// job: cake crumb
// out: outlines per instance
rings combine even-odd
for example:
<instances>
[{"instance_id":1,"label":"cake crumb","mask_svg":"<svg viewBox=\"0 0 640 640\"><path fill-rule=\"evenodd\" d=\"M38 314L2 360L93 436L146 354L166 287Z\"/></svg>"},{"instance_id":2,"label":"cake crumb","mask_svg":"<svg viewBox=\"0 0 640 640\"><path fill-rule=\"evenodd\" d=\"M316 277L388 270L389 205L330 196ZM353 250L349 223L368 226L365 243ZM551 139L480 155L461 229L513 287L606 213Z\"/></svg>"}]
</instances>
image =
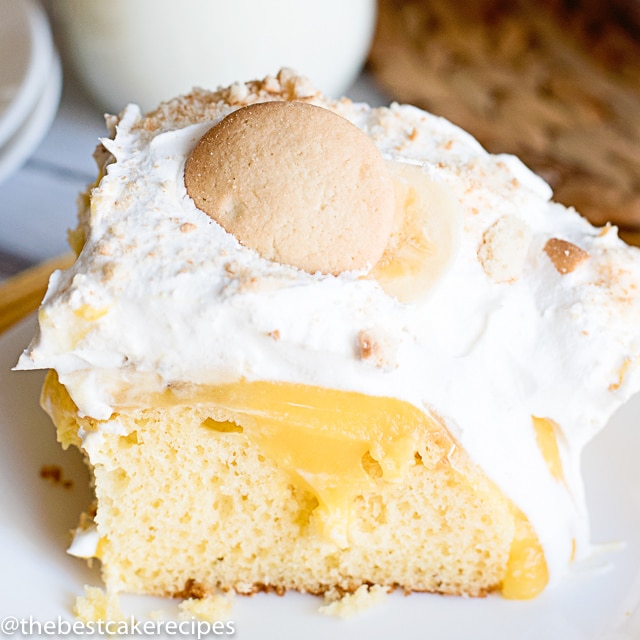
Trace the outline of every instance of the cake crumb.
<instances>
[{"instance_id":1,"label":"cake crumb","mask_svg":"<svg viewBox=\"0 0 640 640\"><path fill-rule=\"evenodd\" d=\"M105 621L120 621L125 619L120 607L120 602L118 596L114 594L105 592L101 588L85 585L85 596L78 596L73 607L73 614L80 620L86 623L90 622Z\"/></svg>"},{"instance_id":2,"label":"cake crumb","mask_svg":"<svg viewBox=\"0 0 640 640\"><path fill-rule=\"evenodd\" d=\"M319 612L328 616L337 617L345 619L361 613L369 609L382 603L386 598L388 594L388 588L380 585L362 585L352 593L343 593L337 590L333 589L325 593L325 604L319 608Z\"/></svg>"},{"instance_id":3,"label":"cake crumb","mask_svg":"<svg viewBox=\"0 0 640 640\"><path fill-rule=\"evenodd\" d=\"M588 253L579 247L572 243L558 238L551 238L545 243L544 250L558 272L563 275L571 272L590 257Z\"/></svg>"},{"instance_id":4,"label":"cake crumb","mask_svg":"<svg viewBox=\"0 0 640 640\"><path fill-rule=\"evenodd\" d=\"M209 595L199 599L189 598L178 605L180 612L178 617L182 620L190 620L194 618L212 623L218 621L228 619L232 609L233 601L231 595Z\"/></svg>"}]
</instances>

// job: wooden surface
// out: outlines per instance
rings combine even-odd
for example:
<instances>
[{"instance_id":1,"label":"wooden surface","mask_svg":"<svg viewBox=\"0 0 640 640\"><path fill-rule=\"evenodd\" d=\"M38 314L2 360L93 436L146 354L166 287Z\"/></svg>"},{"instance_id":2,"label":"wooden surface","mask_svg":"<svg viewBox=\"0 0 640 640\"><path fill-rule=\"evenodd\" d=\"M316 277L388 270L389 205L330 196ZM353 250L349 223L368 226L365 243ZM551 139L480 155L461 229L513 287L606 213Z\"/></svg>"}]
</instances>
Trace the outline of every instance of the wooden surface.
<instances>
[{"instance_id":1,"label":"wooden surface","mask_svg":"<svg viewBox=\"0 0 640 640\"><path fill-rule=\"evenodd\" d=\"M633 231L630 230L626 231L619 231L620 237L626 242L631 245L640 246L640 231Z\"/></svg>"},{"instance_id":2,"label":"wooden surface","mask_svg":"<svg viewBox=\"0 0 640 640\"><path fill-rule=\"evenodd\" d=\"M552 186L555 200L572 206L598 226L608 222L640 232L640 24L631 22L631 13L613 10L612 4L631 4L629 0L614 0L608 3L594 0L472 0L379 0L378 25L369 60L370 69L379 84L394 100L414 104L454 122L474 136L491 153L513 153ZM640 20L640 2L634 0L634 16Z\"/></svg>"},{"instance_id":3,"label":"wooden surface","mask_svg":"<svg viewBox=\"0 0 640 640\"><path fill-rule=\"evenodd\" d=\"M37 309L45 293L50 275L54 270L68 267L73 261L73 255L64 255L42 263L11 278L0 285L0 333Z\"/></svg>"}]
</instances>

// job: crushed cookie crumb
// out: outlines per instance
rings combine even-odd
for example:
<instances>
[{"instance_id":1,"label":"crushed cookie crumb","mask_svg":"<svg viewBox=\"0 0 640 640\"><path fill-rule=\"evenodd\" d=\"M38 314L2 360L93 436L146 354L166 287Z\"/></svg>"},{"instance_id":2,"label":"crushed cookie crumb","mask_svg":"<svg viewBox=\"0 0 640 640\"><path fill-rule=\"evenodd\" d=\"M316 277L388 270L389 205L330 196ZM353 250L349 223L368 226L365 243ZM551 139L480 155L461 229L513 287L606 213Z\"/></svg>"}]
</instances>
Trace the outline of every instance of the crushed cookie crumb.
<instances>
[{"instance_id":1,"label":"crushed cookie crumb","mask_svg":"<svg viewBox=\"0 0 640 640\"><path fill-rule=\"evenodd\" d=\"M607 235L613 228L613 227L610 222L608 222L602 227L601 227L598 235L599 237L603 237Z\"/></svg>"},{"instance_id":2,"label":"crushed cookie crumb","mask_svg":"<svg viewBox=\"0 0 640 640\"><path fill-rule=\"evenodd\" d=\"M307 79L296 75L292 70L282 69L276 76L270 75L261 80L256 80L245 83L236 83L216 91L209 91L202 89L195 89L191 92L160 104L158 108L146 114L134 127L150 135L174 128L179 128L219 116L220 109L227 107L229 112L234 108L257 102L274 100L297 101L312 101L320 95Z\"/></svg>"},{"instance_id":3,"label":"crushed cookie crumb","mask_svg":"<svg viewBox=\"0 0 640 640\"><path fill-rule=\"evenodd\" d=\"M375 347L375 343L368 334L368 333L364 331L360 331L358 335L358 342L360 350L360 357L363 359L368 359L374 355Z\"/></svg>"},{"instance_id":4,"label":"crushed cookie crumb","mask_svg":"<svg viewBox=\"0 0 640 640\"><path fill-rule=\"evenodd\" d=\"M103 279L106 280L113 278L116 269L115 265L111 262L108 263L104 265L103 264L102 271Z\"/></svg>"},{"instance_id":5,"label":"crushed cookie crumb","mask_svg":"<svg viewBox=\"0 0 640 640\"><path fill-rule=\"evenodd\" d=\"M590 257L588 253L573 243L557 238L551 238L546 243L543 249L550 259L556 269L559 273L564 275L573 271Z\"/></svg>"},{"instance_id":6,"label":"crushed cookie crumb","mask_svg":"<svg viewBox=\"0 0 640 640\"><path fill-rule=\"evenodd\" d=\"M107 256L111 256L112 254L112 248L110 244L108 243L102 243L99 247L98 252L100 255Z\"/></svg>"},{"instance_id":7,"label":"crushed cookie crumb","mask_svg":"<svg viewBox=\"0 0 640 640\"><path fill-rule=\"evenodd\" d=\"M634 362L634 358L626 357L618 373L618 380L608 386L608 391L615 391L619 389L622 385L630 369Z\"/></svg>"},{"instance_id":8,"label":"crushed cookie crumb","mask_svg":"<svg viewBox=\"0 0 640 640\"><path fill-rule=\"evenodd\" d=\"M264 91L271 93L279 93L281 89L278 79L273 76L268 76L264 79L262 87Z\"/></svg>"},{"instance_id":9,"label":"crushed cookie crumb","mask_svg":"<svg viewBox=\"0 0 640 640\"><path fill-rule=\"evenodd\" d=\"M142 120L142 128L146 131L151 132L155 132L160 126L158 122L150 118L147 117Z\"/></svg>"},{"instance_id":10,"label":"crushed cookie crumb","mask_svg":"<svg viewBox=\"0 0 640 640\"><path fill-rule=\"evenodd\" d=\"M357 336L358 355L360 359L369 362L379 368L389 370L397 367L397 350L388 337L372 329L360 330Z\"/></svg>"},{"instance_id":11,"label":"crushed cookie crumb","mask_svg":"<svg viewBox=\"0 0 640 640\"><path fill-rule=\"evenodd\" d=\"M277 329L274 330L267 333L269 334L266 334L274 340L277 341L280 339L281 335L279 330Z\"/></svg>"},{"instance_id":12,"label":"crushed cookie crumb","mask_svg":"<svg viewBox=\"0 0 640 640\"><path fill-rule=\"evenodd\" d=\"M197 227L195 224L188 222L184 222L186 223L181 224L179 228L182 233L188 233L193 231L197 229Z\"/></svg>"}]
</instances>

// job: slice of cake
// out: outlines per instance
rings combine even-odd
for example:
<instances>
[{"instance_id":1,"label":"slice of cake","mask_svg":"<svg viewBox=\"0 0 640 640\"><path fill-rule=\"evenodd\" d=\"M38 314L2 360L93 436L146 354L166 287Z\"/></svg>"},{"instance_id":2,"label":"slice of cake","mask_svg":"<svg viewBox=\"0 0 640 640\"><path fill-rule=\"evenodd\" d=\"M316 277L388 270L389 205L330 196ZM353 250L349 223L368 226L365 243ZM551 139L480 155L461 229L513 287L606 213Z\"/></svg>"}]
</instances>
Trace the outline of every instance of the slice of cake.
<instances>
[{"instance_id":1,"label":"slice of cake","mask_svg":"<svg viewBox=\"0 0 640 640\"><path fill-rule=\"evenodd\" d=\"M145 116L133 105L108 122L111 135L98 147L99 178L81 202L78 228L70 236L79 258L69 270L54 273L39 315L39 331L19 361L19 368L49 368L41 402L56 424L61 445L79 447L93 472L96 501L77 532L73 553L100 558L108 591L200 597L220 589L354 593L362 585L477 596L496 590L511 598L531 598L566 573L573 561L589 553L588 521L580 475L580 450L640 385L640 253L619 240L615 227L594 228L576 213L552 202L550 188L512 156L491 156L470 136L448 122L411 106L380 108L322 97L304 78L283 70L277 77L179 97Z\"/></svg>"}]
</instances>

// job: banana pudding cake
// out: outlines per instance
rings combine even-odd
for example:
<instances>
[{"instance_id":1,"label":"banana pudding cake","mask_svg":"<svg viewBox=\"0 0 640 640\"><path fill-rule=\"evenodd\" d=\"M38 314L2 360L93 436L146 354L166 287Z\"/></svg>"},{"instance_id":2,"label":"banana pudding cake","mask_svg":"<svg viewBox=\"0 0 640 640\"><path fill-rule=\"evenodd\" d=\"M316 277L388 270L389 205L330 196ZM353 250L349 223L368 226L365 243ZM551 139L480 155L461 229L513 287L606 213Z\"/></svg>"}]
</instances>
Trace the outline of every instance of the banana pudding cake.
<instances>
[{"instance_id":1,"label":"banana pudding cake","mask_svg":"<svg viewBox=\"0 0 640 640\"><path fill-rule=\"evenodd\" d=\"M488 154L471 136L444 119L405 104L379 108L321 95L306 79L285 69L275 76L213 91L195 90L143 115L134 104L107 120L110 134L98 146L99 177L81 200L78 227L69 236L78 259L69 269L54 273L39 313L37 334L18 362L21 369L49 369L41 396L63 447L78 446L92 471L96 496L75 536L72 553L99 559L108 591L170 595L235 591L353 592L362 585L477 596L496 590L509 598L530 599L566 574L572 562L590 553L588 522L580 471L580 451L640 385L640 253L619 240L615 226L594 227L573 210L553 202L550 187L513 156Z\"/></svg>"}]
</instances>

